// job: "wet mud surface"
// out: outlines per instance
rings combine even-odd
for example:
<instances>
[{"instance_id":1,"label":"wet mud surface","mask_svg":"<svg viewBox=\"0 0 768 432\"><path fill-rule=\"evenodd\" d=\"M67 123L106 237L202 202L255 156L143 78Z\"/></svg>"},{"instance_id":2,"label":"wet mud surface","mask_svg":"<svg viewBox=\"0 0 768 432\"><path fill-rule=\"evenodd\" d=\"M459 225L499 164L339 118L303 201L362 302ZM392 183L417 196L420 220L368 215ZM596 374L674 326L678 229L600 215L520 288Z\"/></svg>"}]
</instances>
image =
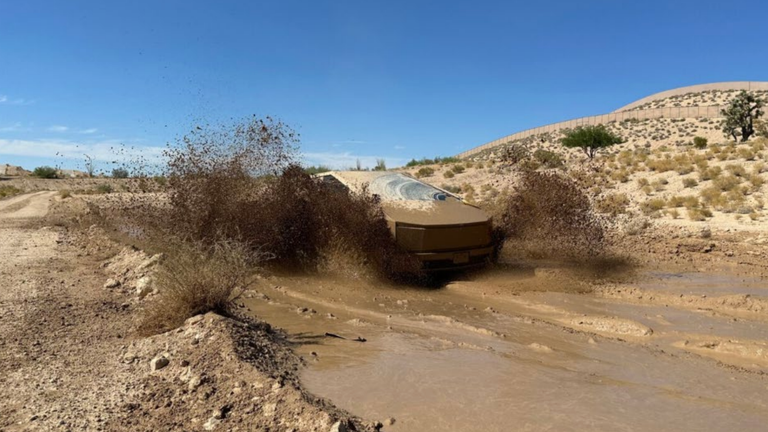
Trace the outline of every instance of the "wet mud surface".
<instances>
[{"instance_id":1,"label":"wet mud surface","mask_svg":"<svg viewBox=\"0 0 768 432\"><path fill-rule=\"evenodd\" d=\"M641 270L609 282L590 279L576 269L534 264L458 276L435 288L407 287L331 278L280 277L263 280L256 292L249 292L243 302L252 314L288 331L298 353L308 361L301 379L308 390L355 414L377 420L394 419L385 431L505 430L762 430L768 419L768 311L761 308L768 286L761 278L698 273L669 273Z\"/></svg>"}]
</instances>

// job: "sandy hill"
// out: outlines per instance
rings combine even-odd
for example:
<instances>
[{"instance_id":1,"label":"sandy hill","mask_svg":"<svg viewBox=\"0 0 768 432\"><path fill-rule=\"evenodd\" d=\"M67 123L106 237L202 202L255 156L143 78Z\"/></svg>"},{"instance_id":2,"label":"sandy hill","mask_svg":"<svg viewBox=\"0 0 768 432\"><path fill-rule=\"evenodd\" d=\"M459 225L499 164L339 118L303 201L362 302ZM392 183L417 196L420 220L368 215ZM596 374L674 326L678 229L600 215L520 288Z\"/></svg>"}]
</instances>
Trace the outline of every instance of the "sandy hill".
<instances>
[{"instance_id":1,"label":"sandy hill","mask_svg":"<svg viewBox=\"0 0 768 432\"><path fill-rule=\"evenodd\" d=\"M718 89L708 85L698 92L685 91L690 88L661 93L661 97L648 97L615 112L624 119L602 122L610 129L624 138L626 142L601 153L590 163L581 151L563 148L559 142L568 128L551 128L545 132L510 136L508 141L484 148L447 163L421 164L403 169L429 182L461 194L470 202L489 203L506 189L514 188L518 171L522 167L560 170L583 185L600 211L627 223L641 219L694 229L710 226L714 229L768 231L768 212L765 208L765 182L768 178L768 137L754 137L745 143L736 143L723 135L720 117L678 118L636 118L633 113L668 107L695 107L704 104L711 107L726 105L740 90L727 88ZM707 139L706 148L696 148L693 144L695 136ZM753 93L767 99L768 91L759 86ZM510 151L516 155L514 163L505 157Z\"/></svg>"}]
</instances>

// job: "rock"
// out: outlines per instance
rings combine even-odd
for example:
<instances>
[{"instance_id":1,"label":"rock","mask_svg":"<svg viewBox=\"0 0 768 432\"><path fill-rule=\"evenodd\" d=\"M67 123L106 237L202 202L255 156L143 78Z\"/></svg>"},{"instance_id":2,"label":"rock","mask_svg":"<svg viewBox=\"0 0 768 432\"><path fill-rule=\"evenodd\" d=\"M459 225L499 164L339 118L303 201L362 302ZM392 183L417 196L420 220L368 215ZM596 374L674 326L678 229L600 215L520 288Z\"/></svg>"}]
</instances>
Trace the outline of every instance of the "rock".
<instances>
[{"instance_id":1,"label":"rock","mask_svg":"<svg viewBox=\"0 0 768 432\"><path fill-rule=\"evenodd\" d=\"M263 406L262 410L265 417L270 417L274 416L277 410L277 405L274 403L267 403Z\"/></svg>"},{"instance_id":2,"label":"rock","mask_svg":"<svg viewBox=\"0 0 768 432\"><path fill-rule=\"evenodd\" d=\"M731 250L729 250L725 252L725 255L728 257L732 257L734 256L734 252Z\"/></svg>"},{"instance_id":3,"label":"rock","mask_svg":"<svg viewBox=\"0 0 768 432\"><path fill-rule=\"evenodd\" d=\"M709 226L704 226L699 233L700 237L705 239L710 238L712 234L711 229Z\"/></svg>"},{"instance_id":4,"label":"rock","mask_svg":"<svg viewBox=\"0 0 768 432\"><path fill-rule=\"evenodd\" d=\"M146 276L139 279L136 283L136 290L138 297L142 298L151 293L153 289L153 284L151 278Z\"/></svg>"},{"instance_id":5,"label":"rock","mask_svg":"<svg viewBox=\"0 0 768 432\"><path fill-rule=\"evenodd\" d=\"M144 261L138 266L138 270L144 270L155 265L160 262L164 259L164 255L163 253L159 253L159 254L154 255Z\"/></svg>"},{"instance_id":6,"label":"rock","mask_svg":"<svg viewBox=\"0 0 768 432\"><path fill-rule=\"evenodd\" d=\"M218 418L217 419L215 415L214 416L210 418L203 424L203 428L208 431L213 430L222 422L222 419Z\"/></svg>"},{"instance_id":7,"label":"rock","mask_svg":"<svg viewBox=\"0 0 768 432\"><path fill-rule=\"evenodd\" d=\"M111 289L119 287L121 284L121 282L117 280L110 278L109 278L104 285L105 290L106 289Z\"/></svg>"},{"instance_id":8,"label":"rock","mask_svg":"<svg viewBox=\"0 0 768 432\"><path fill-rule=\"evenodd\" d=\"M339 421L338 421L332 425L330 429L330 432L348 432L348 428L345 422Z\"/></svg>"},{"instance_id":9,"label":"rock","mask_svg":"<svg viewBox=\"0 0 768 432\"><path fill-rule=\"evenodd\" d=\"M156 371L161 369L165 367L169 364L169 360L163 355L159 355L151 360L150 362L150 366L152 371Z\"/></svg>"},{"instance_id":10,"label":"rock","mask_svg":"<svg viewBox=\"0 0 768 432\"><path fill-rule=\"evenodd\" d=\"M395 424L396 420L395 418L391 417L390 417L383 422L384 426L390 426Z\"/></svg>"},{"instance_id":11,"label":"rock","mask_svg":"<svg viewBox=\"0 0 768 432\"><path fill-rule=\"evenodd\" d=\"M202 383L202 378L198 376L194 376L189 379L188 386L188 390L192 391L196 390Z\"/></svg>"}]
</instances>

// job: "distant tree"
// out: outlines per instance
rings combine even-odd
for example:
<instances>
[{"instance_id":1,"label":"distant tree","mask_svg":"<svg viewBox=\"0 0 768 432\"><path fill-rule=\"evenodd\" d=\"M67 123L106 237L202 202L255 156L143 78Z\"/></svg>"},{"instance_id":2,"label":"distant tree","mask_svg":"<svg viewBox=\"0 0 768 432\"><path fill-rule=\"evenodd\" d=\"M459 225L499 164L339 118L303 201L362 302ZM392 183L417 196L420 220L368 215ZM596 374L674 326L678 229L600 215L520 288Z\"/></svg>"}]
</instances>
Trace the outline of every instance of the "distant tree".
<instances>
[{"instance_id":1,"label":"distant tree","mask_svg":"<svg viewBox=\"0 0 768 432\"><path fill-rule=\"evenodd\" d=\"M129 173L127 169L123 168L114 168L112 171L111 175L113 178L124 179L129 177Z\"/></svg>"},{"instance_id":2,"label":"distant tree","mask_svg":"<svg viewBox=\"0 0 768 432\"><path fill-rule=\"evenodd\" d=\"M376 171L386 171L387 169L386 164L384 159L377 159L376 161L376 165L373 170Z\"/></svg>"},{"instance_id":3,"label":"distant tree","mask_svg":"<svg viewBox=\"0 0 768 432\"><path fill-rule=\"evenodd\" d=\"M724 116L723 131L726 137L731 136L736 142L741 136L741 142L746 142L754 133L754 122L761 117L765 112L761 109L764 105L764 101L745 91L742 91L731 101L727 108L721 110L721 114Z\"/></svg>"},{"instance_id":4,"label":"distant tree","mask_svg":"<svg viewBox=\"0 0 768 432\"><path fill-rule=\"evenodd\" d=\"M33 176L41 178L49 179L53 179L58 178L58 170L52 167L48 166L42 166L36 167L33 171Z\"/></svg>"},{"instance_id":5,"label":"distant tree","mask_svg":"<svg viewBox=\"0 0 768 432\"><path fill-rule=\"evenodd\" d=\"M362 165L360 159L356 159L356 163L355 170L358 171L362 171Z\"/></svg>"},{"instance_id":6,"label":"distant tree","mask_svg":"<svg viewBox=\"0 0 768 432\"><path fill-rule=\"evenodd\" d=\"M568 148L581 148L590 159L593 159L598 150L623 142L622 138L606 129L604 125L599 125L595 126L589 126L579 127L566 133L565 137L561 139L562 145Z\"/></svg>"}]
</instances>

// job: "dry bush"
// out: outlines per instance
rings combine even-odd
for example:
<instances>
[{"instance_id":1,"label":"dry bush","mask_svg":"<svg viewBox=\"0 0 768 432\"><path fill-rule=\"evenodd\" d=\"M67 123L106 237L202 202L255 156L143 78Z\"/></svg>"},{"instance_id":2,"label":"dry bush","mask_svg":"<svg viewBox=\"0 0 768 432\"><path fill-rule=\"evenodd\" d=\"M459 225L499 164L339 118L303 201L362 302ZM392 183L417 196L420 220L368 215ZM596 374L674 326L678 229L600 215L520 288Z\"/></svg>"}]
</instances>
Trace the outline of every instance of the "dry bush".
<instances>
[{"instance_id":1,"label":"dry bush","mask_svg":"<svg viewBox=\"0 0 768 432\"><path fill-rule=\"evenodd\" d=\"M626 194L620 193L613 193L597 199L595 202L595 208L599 213L608 214L612 216L616 216L620 214L625 214L630 201Z\"/></svg>"},{"instance_id":2,"label":"dry bush","mask_svg":"<svg viewBox=\"0 0 768 432\"><path fill-rule=\"evenodd\" d=\"M696 208L687 209L687 213L690 220L695 221L705 221L707 218L712 217L712 212L706 209Z\"/></svg>"},{"instance_id":3,"label":"dry bush","mask_svg":"<svg viewBox=\"0 0 768 432\"><path fill-rule=\"evenodd\" d=\"M647 215L652 215L665 207L666 203L665 199L659 198L655 198L641 203L639 207L642 212Z\"/></svg>"},{"instance_id":4,"label":"dry bush","mask_svg":"<svg viewBox=\"0 0 768 432\"><path fill-rule=\"evenodd\" d=\"M429 167L422 167L417 171L416 176L416 177L420 178L429 177L433 175L435 171L433 168Z\"/></svg>"},{"instance_id":5,"label":"dry bush","mask_svg":"<svg viewBox=\"0 0 768 432\"><path fill-rule=\"evenodd\" d=\"M685 178L681 180L684 187L685 188L692 188L698 185L698 183L696 179L692 178Z\"/></svg>"},{"instance_id":6,"label":"dry bush","mask_svg":"<svg viewBox=\"0 0 768 432\"><path fill-rule=\"evenodd\" d=\"M178 327L188 318L211 311L226 315L230 312L233 300L253 282L251 277L254 267L260 260L260 254L255 254L239 242L220 241L211 246L200 243L177 243L155 275L155 283L158 290L157 299L150 304L144 314L138 331L143 334L154 334Z\"/></svg>"},{"instance_id":7,"label":"dry bush","mask_svg":"<svg viewBox=\"0 0 768 432\"><path fill-rule=\"evenodd\" d=\"M705 181L712 180L718 178L721 174L723 170L719 167L716 166L712 167L708 167L699 171L699 181Z\"/></svg>"},{"instance_id":8,"label":"dry bush","mask_svg":"<svg viewBox=\"0 0 768 432\"><path fill-rule=\"evenodd\" d=\"M4 186L0 186L0 199L12 196L23 193L24 192L20 189L14 186L10 186L2 185Z\"/></svg>"},{"instance_id":9,"label":"dry bush","mask_svg":"<svg viewBox=\"0 0 768 432\"><path fill-rule=\"evenodd\" d=\"M604 253L604 233L600 219L593 212L589 199L574 182L553 172L540 172L524 170L521 174L520 180L515 193L502 197L495 219L499 229L511 245L509 249L526 257L541 258L572 259L576 260L593 258Z\"/></svg>"}]
</instances>

